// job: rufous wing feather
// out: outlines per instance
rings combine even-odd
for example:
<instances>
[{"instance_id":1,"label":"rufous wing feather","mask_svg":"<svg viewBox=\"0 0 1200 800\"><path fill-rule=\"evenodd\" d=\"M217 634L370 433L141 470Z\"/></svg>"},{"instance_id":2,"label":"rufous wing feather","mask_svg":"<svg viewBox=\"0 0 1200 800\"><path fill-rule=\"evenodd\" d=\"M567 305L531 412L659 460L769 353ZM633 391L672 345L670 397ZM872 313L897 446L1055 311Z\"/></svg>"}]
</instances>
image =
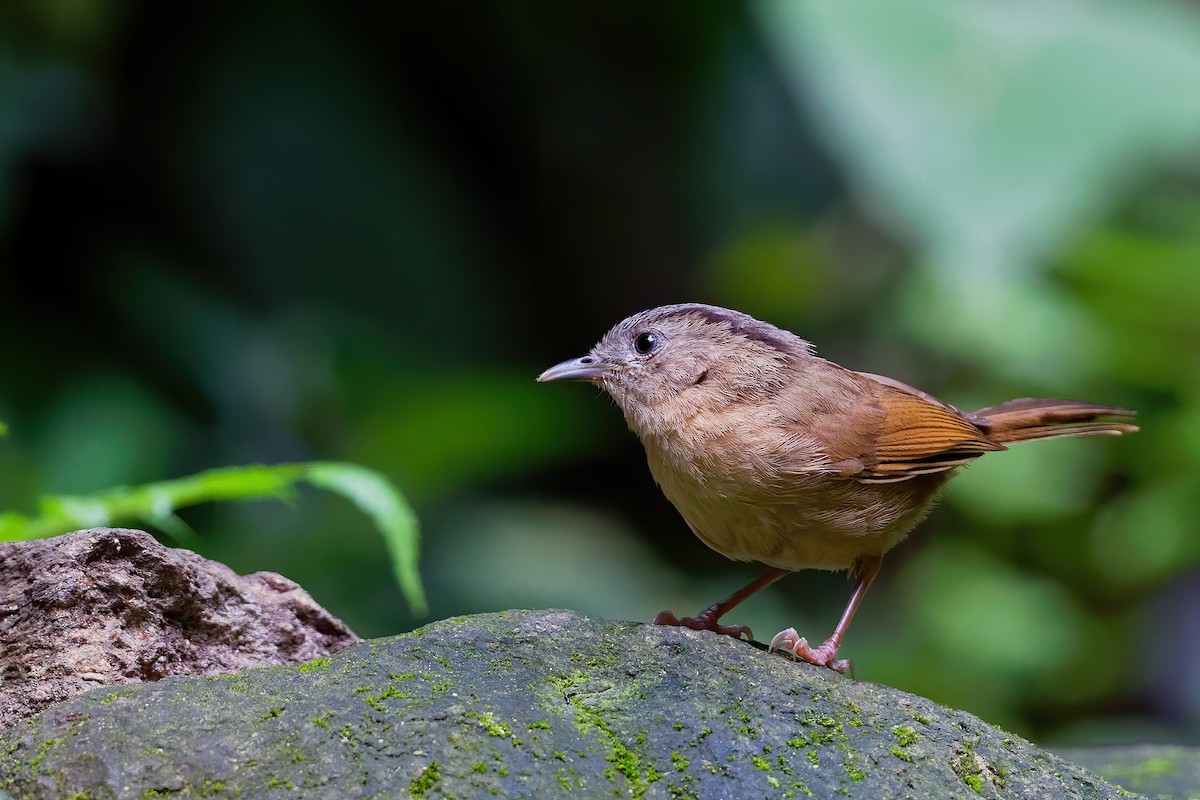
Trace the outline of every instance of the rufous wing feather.
<instances>
[{"instance_id":1,"label":"rufous wing feather","mask_svg":"<svg viewBox=\"0 0 1200 800\"><path fill-rule=\"evenodd\" d=\"M945 471L965 464L987 452L1005 449L1003 445L988 436L979 427L950 407L933 403L915 394L885 386L875 395L883 416L875 437L873 451L862 458L864 469L854 477L863 482L878 483L901 481L920 475Z\"/></svg>"}]
</instances>

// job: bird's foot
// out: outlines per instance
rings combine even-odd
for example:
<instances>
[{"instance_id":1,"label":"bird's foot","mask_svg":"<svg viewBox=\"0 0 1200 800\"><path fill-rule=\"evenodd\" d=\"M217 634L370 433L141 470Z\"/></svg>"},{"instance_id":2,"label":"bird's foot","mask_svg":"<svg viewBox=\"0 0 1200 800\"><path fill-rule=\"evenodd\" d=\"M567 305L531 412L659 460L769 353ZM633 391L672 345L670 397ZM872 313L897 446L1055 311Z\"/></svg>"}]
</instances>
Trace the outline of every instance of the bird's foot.
<instances>
[{"instance_id":1,"label":"bird's foot","mask_svg":"<svg viewBox=\"0 0 1200 800\"><path fill-rule=\"evenodd\" d=\"M684 627L695 630L708 630L740 639L743 635L748 639L752 639L753 635L750 628L744 625L723 625L718 623L719 613L715 611L715 607L711 607L695 617L678 618L669 611L662 611L654 617L653 623L659 625Z\"/></svg>"},{"instance_id":2,"label":"bird's foot","mask_svg":"<svg viewBox=\"0 0 1200 800\"><path fill-rule=\"evenodd\" d=\"M842 674L853 667L850 659L835 659L841 642L835 637L831 637L818 647L813 649L804 637L799 636L794 628L789 628L776 635L770 642L769 651L781 650L789 653L792 657L815 665L828 667Z\"/></svg>"}]
</instances>

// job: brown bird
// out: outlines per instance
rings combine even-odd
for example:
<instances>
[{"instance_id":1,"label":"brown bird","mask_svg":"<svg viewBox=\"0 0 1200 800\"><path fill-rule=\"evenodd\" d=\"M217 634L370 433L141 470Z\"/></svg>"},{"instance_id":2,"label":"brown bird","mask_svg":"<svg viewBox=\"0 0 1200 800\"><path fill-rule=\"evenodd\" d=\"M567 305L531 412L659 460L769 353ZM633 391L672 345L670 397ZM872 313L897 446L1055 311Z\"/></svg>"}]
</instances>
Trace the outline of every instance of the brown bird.
<instances>
[{"instance_id":1,"label":"brown bird","mask_svg":"<svg viewBox=\"0 0 1200 800\"><path fill-rule=\"evenodd\" d=\"M773 638L770 649L783 648L797 658L844 672L849 662L836 658L847 627L887 553L928 513L940 490L957 468L1013 442L1067 436L1116 435L1138 431L1133 410L1070 400L1017 399L969 414L894 379L850 370L816 356L811 345L794 334L735 311L701 304L678 304L651 309L622 320L586 355L546 369L538 381L581 380L593 382L609 393L644 446L652 476L698 538L714 550L734 560L762 562L770 567L762 576L696 616L679 619L666 610L654 622L751 638L747 626L720 624L719 619L746 598L789 573L804 569L851 570L857 583L833 634L815 649L791 628Z\"/></svg>"}]
</instances>

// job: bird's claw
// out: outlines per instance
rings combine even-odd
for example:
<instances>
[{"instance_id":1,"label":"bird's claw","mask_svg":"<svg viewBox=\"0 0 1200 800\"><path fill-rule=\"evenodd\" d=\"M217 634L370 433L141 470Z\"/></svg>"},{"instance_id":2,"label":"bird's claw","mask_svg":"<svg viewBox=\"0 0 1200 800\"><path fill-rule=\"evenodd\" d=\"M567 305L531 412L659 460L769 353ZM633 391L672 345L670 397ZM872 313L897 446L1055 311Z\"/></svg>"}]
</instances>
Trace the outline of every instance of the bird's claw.
<instances>
[{"instance_id":1,"label":"bird's claw","mask_svg":"<svg viewBox=\"0 0 1200 800\"><path fill-rule=\"evenodd\" d=\"M792 652L797 645L802 643L807 648L807 641L804 637L800 637L794 628L788 628L774 636L768 646L768 652L773 652L778 649Z\"/></svg>"},{"instance_id":2,"label":"bird's claw","mask_svg":"<svg viewBox=\"0 0 1200 800\"><path fill-rule=\"evenodd\" d=\"M768 648L769 653L778 650L785 651L794 659L798 659L819 666L825 666L842 674L846 673L848 669L852 669L852 662L848 659L836 659L839 643L832 637L817 648L812 648L805 637L801 637L794 628L789 628L777 634L771 641Z\"/></svg>"},{"instance_id":3,"label":"bird's claw","mask_svg":"<svg viewBox=\"0 0 1200 800\"><path fill-rule=\"evenodd\" d=\"M753 636L751 629L744 625L727 625L719 624L716 619L703 612L696 617L677 618L671 611L662 611L654 617L653 623L659 625L685 627L694 630L708 630L735 638L745 637L752 640Z\"/></svg>"}]
</instances>

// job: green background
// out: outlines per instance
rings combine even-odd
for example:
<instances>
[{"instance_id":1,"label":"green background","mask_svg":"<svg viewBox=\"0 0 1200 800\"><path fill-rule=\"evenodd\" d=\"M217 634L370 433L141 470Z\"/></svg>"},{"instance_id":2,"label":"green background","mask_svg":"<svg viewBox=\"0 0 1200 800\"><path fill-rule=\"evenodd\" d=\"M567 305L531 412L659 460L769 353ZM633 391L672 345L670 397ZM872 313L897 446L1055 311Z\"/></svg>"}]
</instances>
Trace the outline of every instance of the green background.
<instances>
[{"instance_id":1,"label":"green background","mask_svg":"<svg viewBox=\"0 0 1200 800\"><path fill-rule=\"evenodd\" d=\"M26 0L0 10L0 405L0 509L32 511L36 496L147 482L226 464L335 458L363 463L392 477L423 520L423 568L433 617L517 607L564 607L627 620L698 611L757 573L705 550L658 492L619 413L591 387L534 384L542 368L585 352L615 321L651 305L692 300L731 306L795 331L841 364L902 379L968 409L1022 396L1065 396L1138 408L1143 432L1131 438L1037 443L988 457L959 476L930 520L889 557L844 646L859 675L965 708L1041 741L1200 740L1200 124L1200 19L1194 9L1148 2L950 4L940 0L780 0L758 3L435 4ZM413 628L372 525L343 500L307 491L290 507L270 503L210 505L183 512L212 556L243 572L272 569L294 578L365 637ZM733 614L764 639L791 625L817 641L829 633L851 588L842 576L806 572L774 586Z\"/></svg>"}]
</instances>

